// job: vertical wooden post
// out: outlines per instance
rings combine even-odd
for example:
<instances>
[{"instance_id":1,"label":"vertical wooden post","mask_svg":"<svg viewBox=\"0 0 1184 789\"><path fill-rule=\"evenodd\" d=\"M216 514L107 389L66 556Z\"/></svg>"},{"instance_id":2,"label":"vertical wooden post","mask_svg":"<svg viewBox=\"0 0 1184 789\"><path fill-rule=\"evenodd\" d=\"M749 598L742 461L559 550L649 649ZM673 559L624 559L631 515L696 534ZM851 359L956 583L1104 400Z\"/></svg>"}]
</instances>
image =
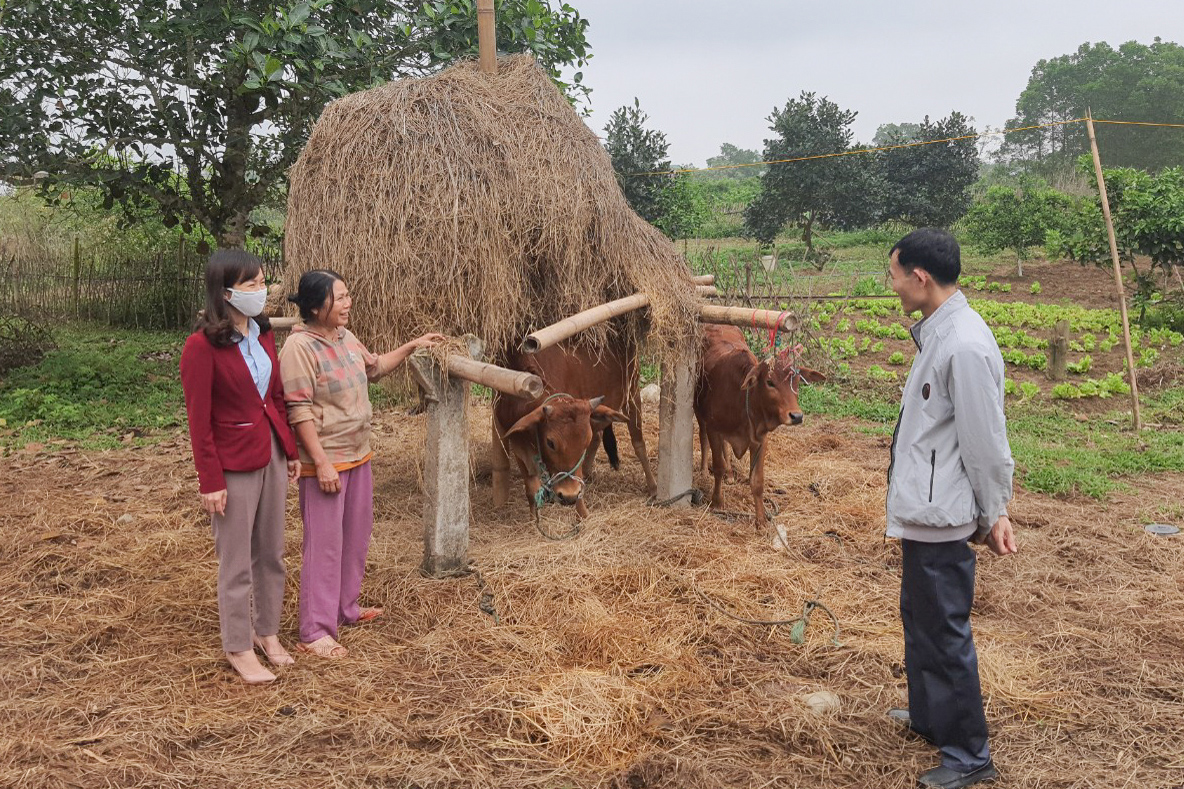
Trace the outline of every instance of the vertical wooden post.
<instances>
[{"instance_id":1,"label":"vertical wooden post","mask_svg":"<svg viewBox=\"0 0 1184 789\"><path fill-rule=\"evenodd\" d=\"M466 406L469 390L468 382L446 376L428 353L418 353L410 359L412 371L424 393L427 406L427 428L424 467L424 555L421 568L426 576L441 578L468 572L467 555L470 509L469 483L470 475Z\"/></svg>"},{"instance_id":2,"label":"vertical wooden post","mask_svg":"<svg viewBox=\"0 0 1184 789\"><path fill-rule=\"evenodd\" d=\"M79 237L75 234L73 246L73 291L72 296L74 317L79 319L80 299L80 288L81 270L80 247Z\"/></svg>"},{"instance_id":3,"label":"vertical wooden post","mask_svg":"<svg viewBox=\"0 0 1184 789\"><path fill-rule=\"evenodd\" d=\"M1060 320L1055 326L1049 345L1050 354L1048 370L1048 375L1051 380L1056 381L1065 380L1066 374L1068 347L1068 334L1069 324L1067 320Z\"/></svg>"},{"instance_id":4,"label":"vertical wooden post","mask_svg":"<svg viewBox=\"0 0 1184 789\"><path fill-rule=\"evenodd\" d=\"M1092 113L1087 111L1087 128L1107 233L1111 255L1116 289L1120 308L1133 410L1133 424L1136 431L1141 430L1141 416L1129 323L1121 274L1120 262L1115 233L1092 119Z\"/></svg>"},{"instance_id":5,"label":"vertical wooden post","mask_svg":"<svg viewBox=\"0 0 1184 789\"><path fill-rule=\"evenodd\" d=\"M663 366L659 412L659 458L656 479L658 500L665 501L681 495L693 487L693 454L695 421L693 411L694 380L692 363L686 359L679 359ZM690 497L686 496L671 504L680 507L690 506Z\"/></svg>"},{"instance_id":6,"label":"vertical wooden post","mask_svg":"<svg viewBox=\"0 0 1184 789\"><path fill-rule=\"evenodd\" d=\"M482 73L492 74L496 73L496 20L494 6L494 0L477 0L479 50L479 68Z\"/></svg>"}]
</instances>

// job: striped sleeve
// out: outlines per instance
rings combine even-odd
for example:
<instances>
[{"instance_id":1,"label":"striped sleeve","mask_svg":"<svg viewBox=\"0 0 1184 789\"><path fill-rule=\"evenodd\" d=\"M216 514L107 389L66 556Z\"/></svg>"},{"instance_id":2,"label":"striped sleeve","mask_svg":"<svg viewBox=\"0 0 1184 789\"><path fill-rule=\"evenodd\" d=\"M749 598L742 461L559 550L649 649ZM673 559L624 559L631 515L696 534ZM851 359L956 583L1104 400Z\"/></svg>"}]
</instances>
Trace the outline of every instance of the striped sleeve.
<instances>
[{"instance_id":1,"label":"striped sleeve","mask_svg":"<svg viewBox=\"0 0 1184 789\"><path fill-rule=\"evenodd\" d=\"M294 425L315 419L312 406L319 366L315 353L308 343L300 341L299 335L293 335L284 344L279 356L280 369L289 423Z\"/></svg>"}]
</instances>

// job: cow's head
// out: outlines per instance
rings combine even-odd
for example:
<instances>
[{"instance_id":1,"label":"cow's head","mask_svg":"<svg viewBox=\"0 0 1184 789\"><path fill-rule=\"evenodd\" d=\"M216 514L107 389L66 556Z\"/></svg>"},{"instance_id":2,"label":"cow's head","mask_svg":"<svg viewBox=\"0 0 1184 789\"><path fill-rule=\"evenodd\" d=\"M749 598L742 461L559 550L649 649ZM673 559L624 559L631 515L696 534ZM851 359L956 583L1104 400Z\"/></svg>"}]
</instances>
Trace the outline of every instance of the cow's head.
<instances>
[{"instance_id":1,"label":"cow's head","mask_svg":"<svg viewBox=\"0 0 1184 789\"><path fill-rule=\"evenodd\" d=\"M811 369L799 366L790 359L777 358L762 361L750 370L741 385L741 390L745 391L750 420L755 424L764 424L772 428L786 424L800 425L803 419L798 399L799 386L803 382L816 383L827 380L824 374Z\"/></svg>"},{"instance_id":2,"label":"cow's head","mask_svg":"<svg viewBox=\"0 0 1184 789\"><path fill-rule=\"evenodd\" d=\"M601 404L603 397L587 400L562 395L549 399L516 422L505 434L504 439L519 438L511 442L512 449L533 472L539 461L552 481L550 488L557 502L566 505L574 505L580 498L583 488L581 469L594 432L603 431L613 421L627 421L623 414Z\"/></svg>"}]
</instances>

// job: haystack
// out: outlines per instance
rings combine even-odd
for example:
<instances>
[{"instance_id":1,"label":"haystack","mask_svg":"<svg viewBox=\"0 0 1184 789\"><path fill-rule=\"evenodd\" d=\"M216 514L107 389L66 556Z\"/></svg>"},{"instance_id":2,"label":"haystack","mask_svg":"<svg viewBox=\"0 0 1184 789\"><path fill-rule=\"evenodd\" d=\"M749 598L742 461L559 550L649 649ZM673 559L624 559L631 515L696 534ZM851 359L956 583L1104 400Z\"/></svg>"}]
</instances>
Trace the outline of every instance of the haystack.
<instances>
[{"instance_id":1,"label":"haystack","mask_svg":"<svg viewBox=\"0 0 1184 789\"><path fill-rule=\"evenodd\" d=\"M352 329L377 350L427 331L477 335L495 352L517 346L526 333L598 304L643 290L652 297L651 308L590 332L587 340L599 346L614 330L661 353L695 336L695 298L688 267L671 242L632 211L617 184L610 160L598 140L531 57L500 58L496 75L481 74L473 62L464 62L430 77L397 81L343 98L327 106L291 173L285 241L287 292L292 292L302 272L328 266L344 275L353 296Z\"/></svg>"}]
</instances>

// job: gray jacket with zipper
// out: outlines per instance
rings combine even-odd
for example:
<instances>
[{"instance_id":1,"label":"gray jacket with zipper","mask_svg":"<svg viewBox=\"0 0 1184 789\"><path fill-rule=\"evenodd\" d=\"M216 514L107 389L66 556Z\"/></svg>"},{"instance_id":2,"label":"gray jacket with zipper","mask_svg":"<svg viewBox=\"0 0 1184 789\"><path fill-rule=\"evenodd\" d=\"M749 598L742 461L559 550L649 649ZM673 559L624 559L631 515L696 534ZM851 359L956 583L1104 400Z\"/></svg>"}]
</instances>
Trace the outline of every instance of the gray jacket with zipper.
<instances>
[{"instance_id":1,"label":"gray jacket with zipper","mask_svg":"<svg viewBox=\"0 0 1184 789\"><path fill-rule=\"evenodd\" d=\"M1007 438L1004 410L1004 364L992 331L970 306L961 291L956 291L936 311L910 328L917 350L903 393L901 411L894 435L888 476L887 536L925 542L984 539L998 518L1007 514L1006 506L1012 497L1013 462Z\"/></svg>"}]
</instances>

